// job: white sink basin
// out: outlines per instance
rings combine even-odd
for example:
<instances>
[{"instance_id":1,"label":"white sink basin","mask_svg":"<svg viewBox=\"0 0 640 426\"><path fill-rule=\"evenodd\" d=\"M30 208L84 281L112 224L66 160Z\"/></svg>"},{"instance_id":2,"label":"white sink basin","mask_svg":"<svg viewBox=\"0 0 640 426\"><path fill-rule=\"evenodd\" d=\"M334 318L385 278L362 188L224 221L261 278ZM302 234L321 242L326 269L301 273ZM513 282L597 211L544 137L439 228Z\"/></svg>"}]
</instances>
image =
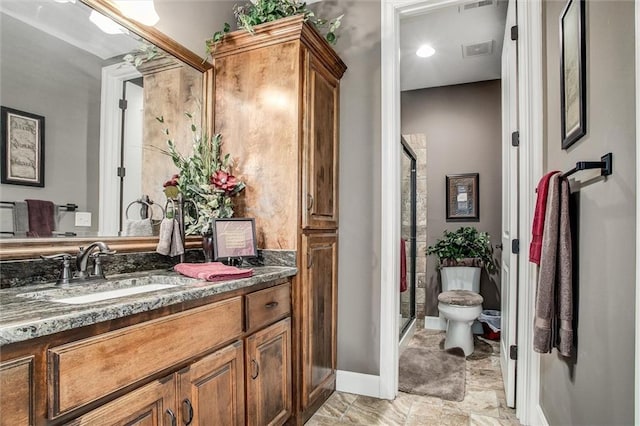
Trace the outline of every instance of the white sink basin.
<instances>
[{"instance_id":1,"label":"white sink basin","mask_svg":"<svg viewBox=\"0 0 640 426\"><path fill-rule=\"evenodd\" d=\"M137 294L170 288L178 286L177 284L147 284L142 286L123 288L119 289L69 297L63 298L55 298L51 299L49 301L67 304L85 304Z\"/></svg>"}]
</instances>

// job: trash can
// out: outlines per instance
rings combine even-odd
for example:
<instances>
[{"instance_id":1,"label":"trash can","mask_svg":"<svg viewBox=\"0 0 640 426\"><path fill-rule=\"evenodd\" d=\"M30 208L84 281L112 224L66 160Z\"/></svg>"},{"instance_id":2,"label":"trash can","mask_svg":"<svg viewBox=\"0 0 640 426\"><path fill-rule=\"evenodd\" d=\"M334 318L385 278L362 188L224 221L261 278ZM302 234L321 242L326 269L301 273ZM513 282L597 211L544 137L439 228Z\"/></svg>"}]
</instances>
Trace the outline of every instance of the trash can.
<instances>
[{"instance_id":1,"label":"trash can","mask_svg":"<svg viewBox=\"0 0 640 426\"><path fill-rule=\"evenodd\" d=\"M483 337L484 337L490 340L500 340L501 320L501 312L497 310L483 310L478 319L478 320L482 325L484 332Z\"/></svg>"}]
</instances>

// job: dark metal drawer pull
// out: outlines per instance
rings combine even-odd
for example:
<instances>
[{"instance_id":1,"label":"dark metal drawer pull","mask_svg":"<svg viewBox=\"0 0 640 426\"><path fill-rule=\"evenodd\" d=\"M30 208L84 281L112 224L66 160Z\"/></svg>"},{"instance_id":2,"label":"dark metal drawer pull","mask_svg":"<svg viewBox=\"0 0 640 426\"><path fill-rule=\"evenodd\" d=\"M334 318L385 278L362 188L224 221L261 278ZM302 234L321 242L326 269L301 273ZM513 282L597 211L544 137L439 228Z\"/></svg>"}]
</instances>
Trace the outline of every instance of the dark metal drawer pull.
<instances>
[{"instance_id":1,"label":"dark metal drawer pull","mask_svg":"<svg viewBox=\"0 0 640 426\"><path fill-rule=\"evenodd\" d=\"M183 421L186 426L190 425L193 419L194 414L193 409L191 402L188 398L187 398L183 400L182 405L182 415ZM184 416L188 413L188 417Z\"/></svg>"},{"instance_id":2,"label":"dark metal drawer pull","mask_svg":"<svg viewBox=\"0 0 640 426\"><path fill-rule=\"evenodd\" d=\"M165 414L169 416L170 420L169 419L169 424L172 426L177 426L177 421L176 417L174 413L171 409L167 409L165 413Z\"/></svg>"},{"instance_id":3,"label":"dark metal drawer pull","mask_svg":"<svg viewBox=\"0 0 640 426\"><path fill-rule=\"evenodd\" d=\"M280 304L276 301L273 301L265 304L265 308L269 309L274 308Z\"/></svg>"}]
</instances>

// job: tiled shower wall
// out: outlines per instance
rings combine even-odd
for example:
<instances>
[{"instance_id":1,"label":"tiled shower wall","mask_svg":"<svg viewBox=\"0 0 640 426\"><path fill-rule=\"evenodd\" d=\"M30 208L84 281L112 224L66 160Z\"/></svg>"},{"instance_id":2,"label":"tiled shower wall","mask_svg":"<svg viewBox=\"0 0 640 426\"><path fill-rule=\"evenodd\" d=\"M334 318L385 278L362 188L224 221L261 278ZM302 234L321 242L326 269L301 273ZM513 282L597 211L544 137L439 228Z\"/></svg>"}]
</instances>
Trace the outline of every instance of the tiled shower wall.
<instances>
[{"instance_id":1,"label":"tiled shower wall","mask_svg":"<svg viewBox=\"0 0 640 426\"><path fill-rule=\"evenodd\" d=\"M418 329L424 328L424 319L426 312L425 304L426 294L426 257L425 253L427 237L427 169L426 136L423 134L411 134L402 136L414 152L416 156L416 268L416 316ZM407 254L410 254L410 247L407 245Z\"/></svg>"}]
</instances>

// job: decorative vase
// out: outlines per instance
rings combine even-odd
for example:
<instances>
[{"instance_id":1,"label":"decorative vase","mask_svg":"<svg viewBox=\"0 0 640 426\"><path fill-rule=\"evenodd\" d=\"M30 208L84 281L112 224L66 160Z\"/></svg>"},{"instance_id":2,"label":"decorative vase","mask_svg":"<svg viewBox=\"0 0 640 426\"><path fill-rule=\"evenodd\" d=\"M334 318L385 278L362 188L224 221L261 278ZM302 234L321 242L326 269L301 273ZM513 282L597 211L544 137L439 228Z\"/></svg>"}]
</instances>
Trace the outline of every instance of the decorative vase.
<instances>
[{"instance_id":1,"label":"decorative vase","mask_svg":"<svg viewBox=\"0 0 640 426\"><path fill-rule=\"evenodd\" d=\"M213 238L212 234L207 234L202 236L202 244L204 256L204 261L207 262L212 262L213 260Z\"/></svg>"}]
</instances>

